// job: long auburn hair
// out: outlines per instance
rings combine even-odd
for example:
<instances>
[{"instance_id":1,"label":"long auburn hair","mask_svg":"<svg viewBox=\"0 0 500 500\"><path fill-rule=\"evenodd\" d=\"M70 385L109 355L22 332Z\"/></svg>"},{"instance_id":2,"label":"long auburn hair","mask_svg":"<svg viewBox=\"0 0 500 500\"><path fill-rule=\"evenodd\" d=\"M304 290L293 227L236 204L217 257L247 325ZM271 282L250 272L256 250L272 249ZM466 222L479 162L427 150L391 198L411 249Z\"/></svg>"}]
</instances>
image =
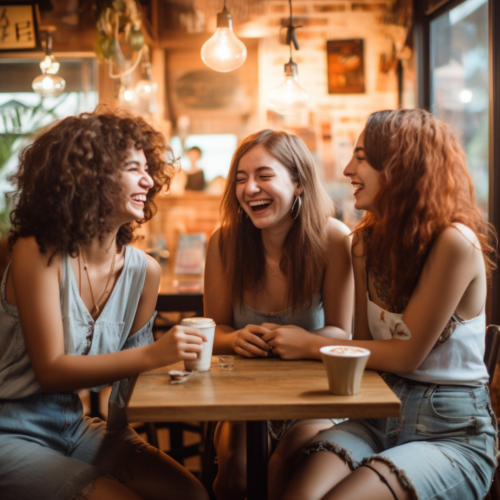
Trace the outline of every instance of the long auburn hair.
<instances>
[{"instance_id":1,"label":"long auburn hair","mask_svg":"<svg viewBox=\"0 0 500 500\"><path fill-rule=\"evenodd\" d=\"M65 118L45 130L29 145L20 154L18 171L10 178L16 186L14 193L14 209L10 216L12 225L9 237L9 244L11 248L19 237L34 236L42 254L50 247L52 252L49 262L57 252L67 252L73 256L77 255L79 247L88 245L95 237L103 238L111 229L113 212L117 204L123 203L123 194L121 186L121 172L130 147L143 150L148 164L148 171L154 181L154 185L148 192L142 220L120 226L116 239L118 248L132 241L134 229L151 218L157 210L153 199L163 186L168 185L173 174L173 158L166 158L171 151L163 135L140 117L131 115L124 111L112 112L101 106L98 111Z\"/></svg>"},{"instance_id":2,"label":"long auburn hair","mask_svg":"<svg viewBox=\"0 0 500 500\"><path fill-rule=\"evenodd\" d=\"M366 159L373 168L380 172L380 189L374 201L374 214L367 213L354 232L363 232L368 269L386 289L389 304L395 305L399 312L404 309L415 286L434 240L444 229L455 223L461 223L473 230L479 241L489 279L494 266L494 260L496 236L493 228L485 220L475 201L473 182L467 168L465 152L450 127L425 110L411 110L382 111L371 114L365 127L364 148Z\"/></svg>"},{"instance_id":3,"label":"long auburn hair","mask_svg":"<svg viewBox=\"0 0 500 500\"><path fill-rule=\"evenodd\" d=\"M284 131L263 130L247 137L234 153L221 206L221 227L219 241L219 248L225 277L231 287L234 306L243 305L244 290L256 293L261 289L265 271L265 258L261 230L255 227L250 219L239 213L239 203L236 196L236 175L241 158L256 146L261 145L273 156L288 169L291 179L304 188L301 195L302 207L299 215L293 224L283 244L280 268L287 280L287 303L293 310L305 304L311 304L313 295L318 289L322 280L326 260L327 242L326 226L328 219L333 213L333 204L323 186L321 178L308 149L301 139Z\"/></svg>"}]
</instances>

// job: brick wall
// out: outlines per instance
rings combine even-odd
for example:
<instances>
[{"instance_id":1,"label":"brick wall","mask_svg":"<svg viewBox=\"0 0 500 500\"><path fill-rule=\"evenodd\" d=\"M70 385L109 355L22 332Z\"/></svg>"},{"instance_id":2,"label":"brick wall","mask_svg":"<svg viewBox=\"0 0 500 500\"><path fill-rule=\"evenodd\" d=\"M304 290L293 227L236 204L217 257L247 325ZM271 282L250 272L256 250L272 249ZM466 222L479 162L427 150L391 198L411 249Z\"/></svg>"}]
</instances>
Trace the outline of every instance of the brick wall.
<instances>
[{"instance_id":1,"label":"brick wall","mask_svg":"<svg viewBox=\"0 0 500 500\"><path fill-rule=\"evenodd\" d=\"M384 14L391 1L375 0L293 0L294 24L304 25L296 31L301 50L293 52L293 59L298 65L299 83L309 94L309 112L300 117L285 118L281 124L285 127L307 129L314 131L316 139L316 155L327 179L342 180L341 170L352 153L352 146L370 113L377 110L397 107L397 82L394 69L386 73L379 71L380 55L388 51L389 40L387 27L383 21ZM259 43L259 122L263 126L276 124L268 114L268 93L283 81L283 66L289 59L289 48L279 42L280 27L288 22L289 8L286 0L268 2L265 15L243 28L242 33L251 34L251 28L260 29L260 35L265 34ZM326 45L328 40L354 39L359 38L364 40L365 92L356 94L328 94Z\"/></svg>"}]
</instances>

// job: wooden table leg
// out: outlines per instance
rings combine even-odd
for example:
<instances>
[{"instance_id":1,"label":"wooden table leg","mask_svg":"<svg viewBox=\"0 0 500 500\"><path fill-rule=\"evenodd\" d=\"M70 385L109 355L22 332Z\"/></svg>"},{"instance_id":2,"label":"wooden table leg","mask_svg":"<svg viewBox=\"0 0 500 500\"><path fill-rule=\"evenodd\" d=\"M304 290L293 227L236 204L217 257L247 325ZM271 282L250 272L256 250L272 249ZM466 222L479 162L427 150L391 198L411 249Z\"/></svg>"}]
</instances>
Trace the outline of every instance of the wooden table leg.
<instances>
[{"instance_id":1,"label":"wooden table leg","mask_svg":"<svg viewBox=\"0 0 500 500\"><path fill-rule=\"evenodd\" d=\"M268 462L268 436L267 421L247 421L246 428L247 438L247 500L267 500L268 496L267 488L268 482L267 464Z\"/></svg>"}]
</instances>

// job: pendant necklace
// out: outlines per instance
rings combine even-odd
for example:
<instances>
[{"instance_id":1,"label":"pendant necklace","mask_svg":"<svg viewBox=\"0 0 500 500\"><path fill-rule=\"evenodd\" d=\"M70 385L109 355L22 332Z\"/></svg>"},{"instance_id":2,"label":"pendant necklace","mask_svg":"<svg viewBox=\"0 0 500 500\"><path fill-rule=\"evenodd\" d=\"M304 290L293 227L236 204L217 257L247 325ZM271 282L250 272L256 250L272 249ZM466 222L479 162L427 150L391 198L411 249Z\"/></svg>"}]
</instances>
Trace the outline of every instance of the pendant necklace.
<instances>
[{"instance_id":1,"label":"pendant necklace","mask_svg":"<svg viewBox=\"0 0 500 500\"><path fill-rule=\"evenodd\" d=\"M80 297L81 295L81 282L80 259L80 253L83 261L83 267L87 275L88 282L94 307L92 310L91 315L100 311L99 304L102 300L105 295L108 291L108 286L110 282L114 269L116 254L116 250L113 254L113 257L111 263L110 269L104 290L102 294L97 301L95 301L87 264L83 253L79 248L78 260L79 268L79 273Z\"/></svg>"}]
</instances>

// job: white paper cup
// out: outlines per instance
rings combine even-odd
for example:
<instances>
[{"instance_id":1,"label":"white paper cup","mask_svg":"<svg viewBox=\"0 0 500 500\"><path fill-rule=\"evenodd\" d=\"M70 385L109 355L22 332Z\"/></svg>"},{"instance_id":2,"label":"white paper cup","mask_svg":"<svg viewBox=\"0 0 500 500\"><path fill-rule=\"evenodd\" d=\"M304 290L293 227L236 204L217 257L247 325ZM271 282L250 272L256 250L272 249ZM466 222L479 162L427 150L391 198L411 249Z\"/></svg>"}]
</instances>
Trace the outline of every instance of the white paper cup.
<instances>
[{"instance_id":1,"label":"white paper cup","mask_svg":"<svg viewBox=\"0 0 500 500\"><path fill-rule=\"evenodd\" d=\"M325 346L320 349L321 356L326 370L328 379L330 392L337 395L356 395L359 391L362 377L367 361L370 355L370 351L366 349L357 347L337 346Z\"/></svg>"},{"instance_id":2,"label":"white paper cup","mask_svg":"<svg viewBox=\"0 0 500 500\"><path fill-rule=\"evenodd\" d=\"M185 360L184 362L186 371L191 371L195 370L200 371L208 371L210 367L214 339L215 323L211 318L194 317L181 320L181 325L197 328L207 337L207 342L203 342L202 347L202 351L197 360L192 361Z\"/></svg>"}]
</instances>

